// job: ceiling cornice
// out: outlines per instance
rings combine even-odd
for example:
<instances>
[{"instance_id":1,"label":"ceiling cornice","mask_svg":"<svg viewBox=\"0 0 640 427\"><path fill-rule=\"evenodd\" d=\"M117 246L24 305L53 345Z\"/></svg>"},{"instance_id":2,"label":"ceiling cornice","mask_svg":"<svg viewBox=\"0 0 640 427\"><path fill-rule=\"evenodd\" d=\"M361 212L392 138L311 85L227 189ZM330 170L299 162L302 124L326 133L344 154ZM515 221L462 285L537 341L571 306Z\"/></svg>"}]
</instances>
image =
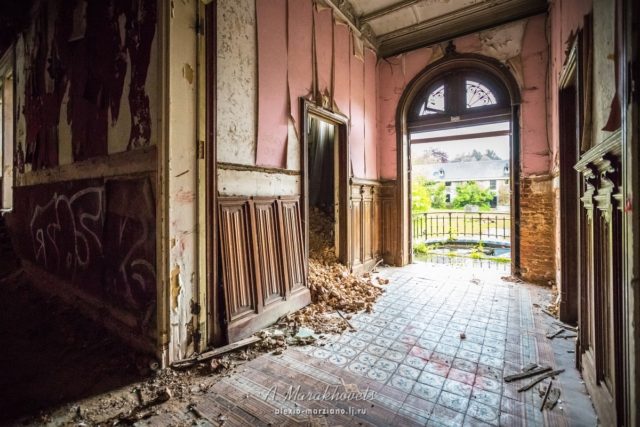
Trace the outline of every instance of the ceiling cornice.
<instances>
[{"instance_id":1,"label":"ceiling cornice","mask_svg":"<svg viewBox=\"0 0 640 427\"><path fill-rule=\"evenodd\" d=\"M521 19L547 12L547 0L503 0L501 1L488 1L473 5L429 20L419 24L397 30L377 37L379 45L379 56L387 57L426 46L431 45Z\"/></svg>"},{"instance_id":2,"label":"ceiling cornice","mask_svg":"<svg viewBox=\"0 0 640 427\"><path fill-rule=\"evenodd\" d=\"M367 46L372 49L378 54L379 44L377 39L370 26L365 22L361 22L356 15L354 9L349 0L323 0L323 3L332 8L337 15L349 25L357 36L360 37Z\"/></svg>"},{"instance_id":3,"label":"ceiling cornice","mask_svg":"<svg viewBox=\"0 0 640 427\"><path fill-rule=\"evenodd\" d=\"M364 23L381 17L387 15L396 11L420 2L422 0L404 0L397 3L391 5L371 12L360 17L360 22Z\"/></svg>"}]
</instances>

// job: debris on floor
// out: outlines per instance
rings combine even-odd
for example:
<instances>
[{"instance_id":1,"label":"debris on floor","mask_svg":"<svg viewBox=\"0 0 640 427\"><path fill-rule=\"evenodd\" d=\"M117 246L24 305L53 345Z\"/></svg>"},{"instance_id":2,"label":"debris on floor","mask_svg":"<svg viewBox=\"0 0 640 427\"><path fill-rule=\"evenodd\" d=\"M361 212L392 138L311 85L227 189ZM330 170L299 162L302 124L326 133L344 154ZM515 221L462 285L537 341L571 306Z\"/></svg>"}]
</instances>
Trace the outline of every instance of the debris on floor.
<instances>
[{"instance_id":1,"label":"debris on floor","mask_svg":"<svg viewBox=\"0 0 640 427\"><path fill-rule=\"evenodd\" d=\"M563 372L564 372L564 369L557 369L559 370L555 370L545 373L538 377L533 379L532 381L526 384L518 389L518 392L526 391L530 389L540 382L547 378L552 378L558 375Z\"/></svg>"},{"instance_id":2,"label":"debris on floor","mask_svg":"<svg viewBox=\"0 0 640 427\"><path fill-rule=\"evenodd\" d=\"M564 338L562 339L576 338L578 334L574 333L579 329L570 326L559 322L554 322L555 330L548 331L546 335L546 338L551 340L555 338Z\"/></svg>"},{"instance_id":3,"label":"debris on floor","mask_svg":"<svg viewBox=\"0 0 640 427\"><path fill-rule=\"evenodd\" d=\"M522 279L516 276L515 276L509 275L511 276L502 276L501 279L502 280L509 282L516 283L525 283Z\"/></svg>"},{"instance_id":4,"label":"debris on floor","mask_svg":"<svg viewBox=\"0 0 640 427\"><path fill-rule=\"evenodd\" d=\"M524 368L522 372L516 374L508 375L503 378L505 382L510 382L521 379L527 378L551 371L552 368L548 366L538 367L536 364L534 368L528 369Z\"/></svg>"},{"instance_id":5,"label":"debris on floor","mask_svg":"<svg viewBox=\"0 0 640 427\"><path fill-rule=\"evenodd\" d=\"M552 291L552 301L546 308L542 309L542 312L556 319L558 318L560 302L560 296L558 292L557 287L554 287Z\"/></svg>"},{"instance_id":6,"label":"debris on floor","mask_svg":"<svg viewBox=\"0 0 640 427\"><path fill-rule=\"evenodd\" d=\"M383 285L388 285L389 279L375 277L376 284L370 273L359 275L351 273L347 267L339 263L335 254L334 241L334 223L330 217L318 208L313 208L310 213L309 230L309 286L311 293L312 301L311 305L289 316L287 320L294 329L301 326L308 326L317 333L340 333L346 329L354 329L348 322L349 316L343 316L340 311L347 313L356 313L363 310L367 312L371 311L376 300L384 291Z\"/></svg>"},{"instance_id":7,"label":"debris on floor","mask_svg":"<svg viewBox=\"0 0 640 427\"><path fill-rule=\"evenodd\" d=\"M552 379L546 387L539 389L539 393L542 398L540 409L541 413L544 409L551 410L557 405L561 392L559 388L554 388L553 385L554 383Z\"/></svg>"}]
</instances>

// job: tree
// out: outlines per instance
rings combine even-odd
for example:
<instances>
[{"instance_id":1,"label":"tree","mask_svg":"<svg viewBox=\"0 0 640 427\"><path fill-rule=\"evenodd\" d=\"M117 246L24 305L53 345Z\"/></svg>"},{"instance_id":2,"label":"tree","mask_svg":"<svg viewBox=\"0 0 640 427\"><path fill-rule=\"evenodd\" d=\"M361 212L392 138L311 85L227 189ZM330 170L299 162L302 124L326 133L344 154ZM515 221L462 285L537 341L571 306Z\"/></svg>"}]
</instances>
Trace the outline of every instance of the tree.
<instances>
[{"instance_id":1,"label":"tree","mask_svg":"<svg viewBox=\"0 0 640 427\"><path fill-rule=\"evenodd\" d=\"M469 181L463 184L462 184L457 187L457 193L452 203L453 207L458 209L468 205L476 205L482 208L490 206L490 202L495 197L491 190L480 188L475 181Z\"/></svg>"},{"instance_id":2,"label":"tree","mask_svg":"<svg viewBox=\"0 0 640 427\"><path fill-rule=\"evenodd\" d=\"M449 154L439 149L435 148L431 150L431 156L439 163L447 163L449 160L448 155Z\"/></svg>"},{"instance_id":3,"label":"tree","mask_svg":"<svg viewBox=\"0 0 640 427\"><path fill-rule=\"evenodd\" d=\"M445 184L441 182L439 183L435 181L426 181L427 188L430 198L432 207L437 209L441 209L446 208L446 189Z\"/></svg>"},{"instance_id":4,"label":"tree","mask_svg":"<svg viewBox=\"0 0 640 427\"><path fill-rule=\"evenodd\" d=\"M431 207L431 200L427 186L424 178L420 177L412 181L412 194L411 192L412 200L412 213L420 213L429 211Z\"/></svg>"},{"instance_id":5,"label":"tree","mask_svg":"<svg viewBox=\"0 0 640 427\"><path fill-rule=\"evenodd\" d=\"M493 150L491 149L487 149L485 152L485 156L487 159L494 160L502 160L500 156Z\"/></svg>"},{"instance_id":6,"label":"tree","mask_svg":"<svg viewBox=\"0 0 640 427\"><path fill-rule=\"evenodd\" d=\"M447 207L446 198L446 188L444 183L428 180L423 177L419 177L412 182L412 212L417 213L429 211L432 208L441 209Z\"/></svg>"},{"instance_id":7,"label":"tree","mask_svg":"<svg viewBox=\"0 0 640 427\"><path fill-rule=\"evenodd\" d=\"M485 150L484 154L479 151L475 149L470 153L460 154L453 159L452 162L467 162L471 161L492 160L502 160L498 154L494 150L488 149Z\"/></svg>"}]
</instances>

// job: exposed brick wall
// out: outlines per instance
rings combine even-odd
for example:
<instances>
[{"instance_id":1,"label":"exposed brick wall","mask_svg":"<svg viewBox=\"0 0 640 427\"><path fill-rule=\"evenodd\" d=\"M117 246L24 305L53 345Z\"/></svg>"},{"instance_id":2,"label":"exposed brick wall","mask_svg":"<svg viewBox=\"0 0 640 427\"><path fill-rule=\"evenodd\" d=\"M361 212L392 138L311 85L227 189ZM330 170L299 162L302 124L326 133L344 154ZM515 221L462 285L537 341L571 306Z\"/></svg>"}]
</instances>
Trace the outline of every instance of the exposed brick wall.
<instances>
[{"instance_id":1,"label":"exposed brick wall","mask_svg":"<svg viewBox=\"0 0 640 427\"><path fill-rule=\"evenodd\" d=\"M522 178L520 182L520 206L521 210L520 233L521 238L520 245L521 271L523 279L531 282L545 284L555 280L555 230L554 195L551 176L547 177Z\"/></svg>"}]
</instances>

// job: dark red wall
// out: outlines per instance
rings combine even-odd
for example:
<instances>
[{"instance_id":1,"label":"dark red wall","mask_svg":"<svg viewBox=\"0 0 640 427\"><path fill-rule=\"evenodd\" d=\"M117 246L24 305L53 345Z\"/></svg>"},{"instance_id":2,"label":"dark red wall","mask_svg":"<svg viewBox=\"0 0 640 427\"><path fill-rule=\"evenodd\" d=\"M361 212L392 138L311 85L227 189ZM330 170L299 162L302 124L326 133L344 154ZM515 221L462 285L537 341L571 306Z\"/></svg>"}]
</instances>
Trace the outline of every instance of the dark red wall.
<instances>
[{"instance_id":1,"label":"dark red wall","mask_svg":"<svg viewBox=\"0 0 640 427\"><path fill-rule=\"evenodd\" d=\"M76 2L58 0L54 2L42 1L35 21L33 37L25 32L25 70L17 70L25 73L24 105L17 108L24 114L26 123L26 153L16 156L31 164L34 170L58 166L59 133L58 129L65 93L69 93L69 101L62 116L71 127L73 160L77 161L108 154L107 132L112 121L118 121L121 100L125 86L125 76L129 66L131 76L128 99L131 115L131 127L127 149L149 145L151 136L151 121L145 84L150 61L152 43L156 30L156 0L111 0L87 2L86 17L86 30L83 37L74 38L74 11ZM54 22L53 37L48 38L50 22ZM54 83L46 88L45 81L50 78ZM47 19L55 12L55 20ZM124 28L119 24L123 18Z\"/></svg>"},{"instance_id":2,"label":"dark red wall","mask_svg":"<svg viewBox=\"0 0 640 427\"><path fill-rule=\"evenodd\" d=\"M8 221L12 233L15 250L21 258L31 262L82 291L96 297L105 302L128 310L138 316L143 327L145 317L152 323L156 316L149 316L155 309L156 301L155 198L150 178L146 177L110 179L91 179L21 187L15 189L14 214L10 215Z\"/></svg>"}]
</instances>

